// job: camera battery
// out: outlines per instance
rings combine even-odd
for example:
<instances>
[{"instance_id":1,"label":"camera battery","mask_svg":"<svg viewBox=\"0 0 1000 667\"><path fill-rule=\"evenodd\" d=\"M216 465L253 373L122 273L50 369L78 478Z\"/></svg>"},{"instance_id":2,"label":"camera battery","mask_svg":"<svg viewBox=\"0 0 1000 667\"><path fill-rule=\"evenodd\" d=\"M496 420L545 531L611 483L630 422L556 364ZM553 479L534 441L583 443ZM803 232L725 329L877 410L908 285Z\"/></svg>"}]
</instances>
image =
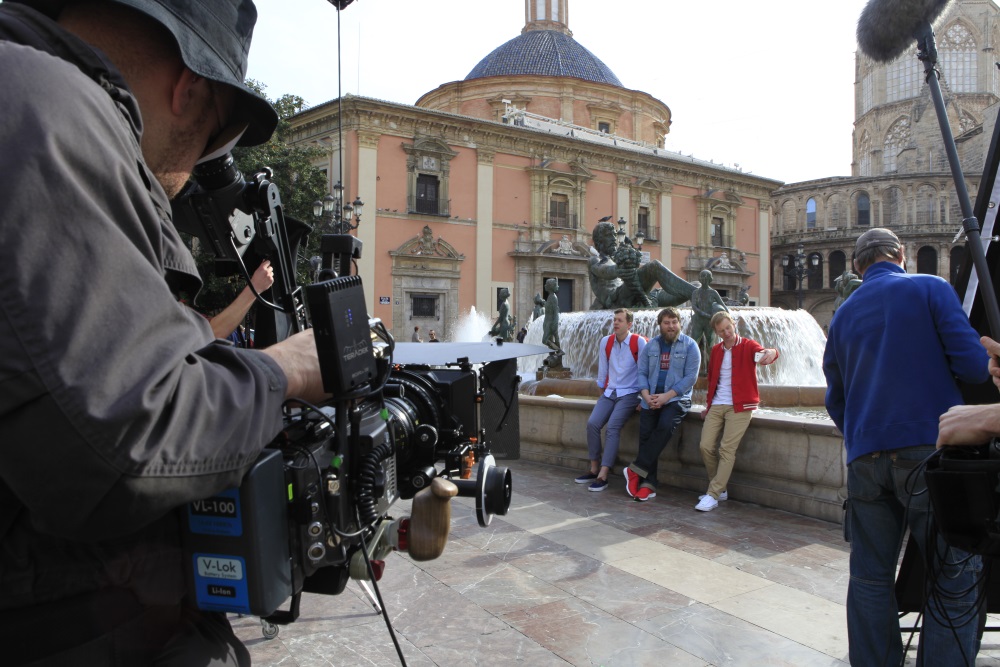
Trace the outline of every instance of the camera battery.
<instances>
[{"instance_id":1,"label":"camera battery","mask_svg":"<svg viewBox=\"0 0 1000 667\"><path fill-rule=\"evenodd\" d=\"M292 595L291 566L283 458L278 450L265 450L252 469L245 475L239 488L225 490L210 498L193 502L188 505L183 537L189 593L199 609L268 616Z\"/></svg>"},{"instance_id":2,"label":"camera battery","mask_svg":"<svg viewBox=\"0 0 1000 667\"><path fill-rule=\"evenodd\" d=\"M357 276L345 276L309 285L305 289L314 331L324 389L336 397L356 390L373 379L377 373L368 321L368 315L361 278Z\"/></svg>"}]
</instances>

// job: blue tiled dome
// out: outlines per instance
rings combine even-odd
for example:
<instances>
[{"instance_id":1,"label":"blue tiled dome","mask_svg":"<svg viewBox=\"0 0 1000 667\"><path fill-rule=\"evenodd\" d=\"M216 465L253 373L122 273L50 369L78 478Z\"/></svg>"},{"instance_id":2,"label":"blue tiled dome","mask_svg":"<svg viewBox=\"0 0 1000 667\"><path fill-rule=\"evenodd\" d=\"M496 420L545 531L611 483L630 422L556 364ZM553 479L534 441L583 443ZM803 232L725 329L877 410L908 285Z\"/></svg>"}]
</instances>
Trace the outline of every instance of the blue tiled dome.
<instances>
[{"instance_id":1,"label":"blue tiled dome","mask_svg":"<svg viewBox=\"0 0 1000 667\"><path fill-rule=\"evenodd\" d=\"M503 44L479 62L464 79L469 80L494 76L528 75L543 76L572 77L623 87L618 78L605 64L571 37L561 32L550 30L530 30Z\"/></svg>"}]
</instances>

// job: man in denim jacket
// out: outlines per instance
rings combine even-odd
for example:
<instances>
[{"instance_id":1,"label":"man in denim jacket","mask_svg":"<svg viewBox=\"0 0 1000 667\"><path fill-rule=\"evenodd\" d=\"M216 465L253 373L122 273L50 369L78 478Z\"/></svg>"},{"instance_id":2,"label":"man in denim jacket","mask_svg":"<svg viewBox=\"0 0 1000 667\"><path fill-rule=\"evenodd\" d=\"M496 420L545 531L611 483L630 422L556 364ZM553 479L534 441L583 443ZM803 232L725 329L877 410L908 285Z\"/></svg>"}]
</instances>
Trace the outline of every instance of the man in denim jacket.
<instances>
[{"instance_id":1,"label":"man in denim jacket","mask_svg":"<svg viewBox=\"0 0 1000 667\"><path fill-rule=\"evenodd\" d=\"M657 481L657 460L691 406L691 396L700 365L701 355L697 342L681 332L680 315L676 308L668 307L660 311L657 318L660 335L650 340L640 355L638 369L642 411L640 417L640 438L637 457L624 471L627 493L637 501L646 501L654 497Z\"/></svg>"}]
</instances>

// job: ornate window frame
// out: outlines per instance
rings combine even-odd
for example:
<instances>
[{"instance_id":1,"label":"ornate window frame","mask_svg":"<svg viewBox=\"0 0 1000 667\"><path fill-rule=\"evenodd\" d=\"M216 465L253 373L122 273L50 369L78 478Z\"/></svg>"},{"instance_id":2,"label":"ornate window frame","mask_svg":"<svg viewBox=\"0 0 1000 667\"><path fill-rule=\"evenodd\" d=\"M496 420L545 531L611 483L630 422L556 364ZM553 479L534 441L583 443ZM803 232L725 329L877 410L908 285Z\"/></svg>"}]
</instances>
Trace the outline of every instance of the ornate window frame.
<instances>
[{"instance_id":1,"label":"ornate window frame","mask_svg":"<svg viewBox=\"0 0 1000 667\"><path fill-rule=\"evenodd\" d=\"M402 143L402 148L407 154L406 168L407 172L407 209L409 213L416 213L446 217L450 217L450 199L449 194L450 162L459 154L442 141L431 137L417 137L412 144ZM438 204L436 213L418 212L416 204L418 191L417 182L420 175L432 176L438 179Z\"/></svg>"}]
</instances>

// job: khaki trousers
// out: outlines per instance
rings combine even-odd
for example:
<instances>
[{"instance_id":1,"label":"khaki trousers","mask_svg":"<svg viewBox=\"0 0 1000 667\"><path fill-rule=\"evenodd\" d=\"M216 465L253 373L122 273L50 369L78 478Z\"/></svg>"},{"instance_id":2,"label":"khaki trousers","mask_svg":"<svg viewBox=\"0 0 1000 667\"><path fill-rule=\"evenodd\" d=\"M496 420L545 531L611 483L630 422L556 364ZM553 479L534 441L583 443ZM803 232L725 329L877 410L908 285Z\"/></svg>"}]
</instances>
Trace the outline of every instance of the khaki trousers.
<instances>
[{"instance_id":1,"label":"khaki trousers","mask_svg":"<svg viewBox=\"0 0 1000 667\"><path fill-rule=\"evenodd\" d=\"M700 443L700 449L709 480L708 494L717 500L722 492L726 490L735 461L735 454L750 423L753 410L747 410L737 413L731 405L713 405L709 409L704 422ZM719 439L721 432L721 443Z\"/></svg>"}]
</instances>

